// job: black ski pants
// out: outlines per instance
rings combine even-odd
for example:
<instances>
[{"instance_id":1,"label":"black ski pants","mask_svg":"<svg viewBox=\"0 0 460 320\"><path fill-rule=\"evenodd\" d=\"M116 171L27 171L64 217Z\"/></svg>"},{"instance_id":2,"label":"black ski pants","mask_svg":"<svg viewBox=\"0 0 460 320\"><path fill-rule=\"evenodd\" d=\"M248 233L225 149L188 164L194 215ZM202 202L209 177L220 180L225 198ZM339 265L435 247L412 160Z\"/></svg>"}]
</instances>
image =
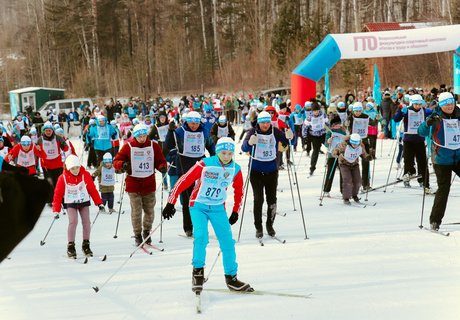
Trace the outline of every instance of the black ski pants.
<instances>
[{"instance_id":1,"label":"black ski pants","mask_svg":"<svg viewBox=\"0 0 460 320\"><path fill-rule=\"evenodd\" d=\"M429 187L429 176L428 172L426 152L425 145L424 141L403 141L404 163L404 174L408 173L412 175L416 175L415 164L415 159L417 163L417 173L422 176L417 179L419 183L424 182L424 187Z\"/></svg>"},{"instance_id":2,"label":"black ski pants","mask_svg":"<svg viewBox=\"0 0 460 320\"><path fill-rule=\"evenodd\" d=\"M262 209L264 201L264 190L267 202L267 224L272 224L275 218L276 212L276 207L277 199L276 195L278 182L278 178L279 172L275 171L270 173L263 173L254 171L250 171L250 182L253 190L254 200L253 210L254 216L254 224L256 229L262 230Z\"/></svg>"},{"instance_id":3,"label":"black ski pants","mask_svg":"<svg viewBox=\"0 0 460 320\"><path fill-rule=\"evenodd\" d=\"M436 174L438 189L435 195L434 201L430 217L430 223L437 222L435 223L441 224L443 218L445 213L446 207L451 185L452 172L453 172L460 177L460 162L456 162L458 163L454 165L442 165L434 164L434 169Z\"/></svg>"}]
</instances>

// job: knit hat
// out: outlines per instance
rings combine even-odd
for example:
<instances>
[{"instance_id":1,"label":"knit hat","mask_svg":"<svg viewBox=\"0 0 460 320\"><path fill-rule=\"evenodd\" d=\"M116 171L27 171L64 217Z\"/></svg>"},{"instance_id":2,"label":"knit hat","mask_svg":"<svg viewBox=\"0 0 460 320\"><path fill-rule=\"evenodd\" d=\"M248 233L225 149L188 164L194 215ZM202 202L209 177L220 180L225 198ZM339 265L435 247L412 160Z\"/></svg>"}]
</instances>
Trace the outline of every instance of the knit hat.
<instances>
[{"instance_id":1,"label":"knit hat","mask_svg":"<svg viewBox=\"0 0 460 320\"><path fill-rule=\"evenodd\" d=\"M68 171L69 170L75 167L79 167L81 166L79 160L79 158L75 155L71 154L66 158L65 163L65 165Z\"/></svg>"},{"instance_id":2,"label":"knit hat","mask_svg":"<svg viewBox=\"0 0 460 320\"><path fill-rule=\"evenodd\" d=\"M225 115L221 115L220 117L219 115L218 122L221 123L226 123L227 121L227 119Z\"/></svg>"},{"instance_id":3,"label":"knit hat","mask_svg":"<svg viewBox=\"0 0 460 320\"><path fill-rule=\"evenodd\" d=\"M313 102L312 105L312 111L319 111L321 108L319 103L315 102Z\"/></svg>"},{"instance_id":4,"label":"knit hat","mask_svg":"<svg viewBox=\"0 0 460 320\"><path fill-rule=\"evenodd\" d=\"M271 116L268 112L264 111L263 111L259 113L257 117L257 123L270 123L271 121Z\"/></svg>"},{"instance_id":5,"label":"knit hat","mask_svg":"<svg viewBox=\"0 0 460 320\"><path fill-rule=\"evenodd\" d=\"M108 152L104 154L103 157L103 162L106 163L112 163L112 155Z\"/></svg>"},{"instance_id":6,"label":"knit hat","mask_svg":"<svg viewBox=\"0 0 460 320\"><path fill-rule=\"evenodd\" d=\"M89 121L89 125L93 125L96 124L96 120L93 118L92 117Z\"/></svg>"},{"instance_id":7,"label":"knit hat","mask_svg":"<svg viewBox=\"0 0 460 320\"><path fill-rule=\"evenodd\" d=\"M148 133L148 131L147 126L146 126L143 124L138 124L134 127L133 132L133 137L136 138L143 135L147 135Z\"/></svg>"},{"instance_id":8,"label":"knit hat","mask_svg":"<svg viewBox=\"0 0 460 320\"><path fill-rule=\"evenodd\" d=\"M45 122L42 128L43 131L47 129L50 129L54 131L54 128L52 124L50 124L52 123L48 121L46 122Z\"/></svg>"},{"instance_id":9,"label":"knit hat","mask_svg":"<svg viewBox=\"0 0 460 320\"><path fill-rule=\"evenodd\" d=\"M222 137L217 141L215 150L217 154L218 153L222 151L229 151L234 152L235 150L235 144L232 138L228 137Z\"/></svg>"},{"instance_id":10,"label":"knit hat","mask_svg":"<svg viewBox=\"0 0 460 320\"><path fill-rule=\"evenodd\" d=\"M455 102L454 98L450 92L442 92L439 97L439 100L438 105L441 107L446 106L444 105L455 103Z\"/></svg>"},{"instance_id":11,"label":"knit hat","mask_svg":"<svg viewBox=\"0 0 460 320\"><path fill-rule=\"evenodd\" d=\"M352 135L351 133L350 139L350 143L352 144L356 144L356 145L361 143L361 138L359 134L355 133L353 133Z\"/></svg>"},{"instance_id":12,"label":"knit hat","mask_svg":"<svg viewBox=\"0 0 460 320\"><path fill-rule=\"evenodd\" d=\"M64 134L64 130L61 128L57 128L55 131L56 134L62 134L63 135Z\"/></svg>"},{"instance_id":13,"label":"knit hat","mask_svg":"<svg viewBox=\"0 0 460 320\"><path fill-rule=\"evenodd\" d=\"M411 105L416 104L423 104L424 102L424 101L421 95L419 94L415 94L411 96L410 97L410 101Z\"/></svg>"},{"instance_id":14,"label":"knit hat","mask_svg":"<svg viewBox=\"0 0 460 320\"><path fill-rule=\"evenodd\" d=\"M188 113L186 118L186 122L199 123L201 122L201 116L198 112L194 111L192 111Z\"/></svg>"},{"instance_id":15,"label":"knit hat","mask_svg":"<svg viewBox=\"0 0 460 320\"><path fill-rule=\"evenodd\" d=\"M31 145L31 140L29 136L23 136L20 141L20 144L23 145Z\"/></svg>"},{"instance_id":16,"label":"knit hat","mask_svg":"<svg viewBox=\"0 0 460 320\"><path fill-rule=\"evenodd\" d=\"M353 112L357 112L361 111L362 113L363 109L363 106L361 102L355 102L353 105L352 110Z\"/></svg>"}]
</instances>

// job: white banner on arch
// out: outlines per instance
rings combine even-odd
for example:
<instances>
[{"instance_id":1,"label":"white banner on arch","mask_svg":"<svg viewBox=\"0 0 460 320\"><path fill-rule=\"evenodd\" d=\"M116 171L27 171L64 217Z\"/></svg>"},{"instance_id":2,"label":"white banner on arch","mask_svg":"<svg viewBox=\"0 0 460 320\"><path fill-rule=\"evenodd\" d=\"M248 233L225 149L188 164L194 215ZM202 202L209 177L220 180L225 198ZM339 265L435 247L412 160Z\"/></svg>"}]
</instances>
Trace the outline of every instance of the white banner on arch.
<instances>
[{"instance_id":1,"label":"white banner on arch","mask_svg":"<svg viewBox=\"0 0 460 320\"><path fill-rule=\"evenodd\" d=\"M460 47L460 25L451 25L446 26L379 32L370 32L343 34L330 34L338 44L341 54L341 59L371 58L382 57L401 56L423 54L439 52L452 51Z\"/></svg>"}]
</instances>

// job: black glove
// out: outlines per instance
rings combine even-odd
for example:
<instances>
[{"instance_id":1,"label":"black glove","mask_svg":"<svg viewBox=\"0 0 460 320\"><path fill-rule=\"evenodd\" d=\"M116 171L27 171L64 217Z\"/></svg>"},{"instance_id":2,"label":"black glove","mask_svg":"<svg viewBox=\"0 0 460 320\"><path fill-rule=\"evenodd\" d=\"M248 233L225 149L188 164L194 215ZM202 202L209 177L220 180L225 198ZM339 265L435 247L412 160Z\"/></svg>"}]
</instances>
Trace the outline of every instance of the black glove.
<instances>
[{"instance_id":1,"label":"black glove","mask_svg":"<svg viewBox=\"0 0 460 320\"><path fill-rule=\"evenodd\" d=\"M236 212L232 212L231 216L229 217L229 221L230 225L232 225L236 223L239 217L238 213Z\"/></svg>"},{"instance_id":2,"label":"black glove","mask_svg":"<svg viewBox=\"0 0 460 320\"><path fill-rule=\"evenodd\" d=\"M131 166L130 162L124 162L122 166L122 170L126 172L130 171L131 167Z\"/></svg>"},{"instance_id":3,"label":"black glove","mask_svg":"<svg viewBox=\"0 0 460 320\"><path fill-rule=\"evenodd\" d=\"M433 115L427 118L426 122L428 126L432 126L435 120L436 120L436 121L440 119L440 117L439 116L435 114L436 115Z\"/></svg>"},{"instance_id":4,"label":"black glove","mask_svg":"<svg viewBox=\"0 0 460 320\"><path fill-rule=\"evenodd\" d=\"M98 207L100 211L104 211L105 213L105 206L103 204L99 204L101 205L98 205Z\"/></svg>"},{"instance_id":5,"label":"black glove","mask_svg":"<svg viewBox=\"0 0 460 320\"><path fill-rule=\"evenodd\" d=\"M173 217L176 211L173 204L169 203L168 202L162 212L162 214L163 218L168 220Z\"/></svg>"},{"instance_id":6,"label":"black glove","mask_svg":"<svg viewBox=\"0 0 460 320\"><path fill-rule=\"evenodd\" d=\"M376 156L375 149L371 148L369 150L370 157L371 155L371 159L375 159L375 154Z\"/></svg>"},{"instance_id":7,"label":"black glove","mask_svg":"<svg viewBox=\"0 0 460 320\"><path fill-rule=\"evenodd\" d=\"M167 173L168 169L167 171L167 166L162 166L164 167L160 167L159 170L162 174L163 174Z\"/></svg>"}]
</instances>

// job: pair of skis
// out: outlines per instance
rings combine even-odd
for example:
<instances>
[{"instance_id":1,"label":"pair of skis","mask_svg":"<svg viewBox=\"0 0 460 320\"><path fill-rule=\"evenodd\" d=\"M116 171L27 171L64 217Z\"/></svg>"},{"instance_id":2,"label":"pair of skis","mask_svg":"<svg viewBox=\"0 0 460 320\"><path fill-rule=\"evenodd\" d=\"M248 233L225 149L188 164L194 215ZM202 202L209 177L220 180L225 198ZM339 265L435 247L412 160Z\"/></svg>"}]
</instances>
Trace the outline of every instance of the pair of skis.
<instances>
[{"instance_id":1,"label":"pair of skis","mask_svg":"<svg viewBox=\"0 0 460 320\"><path fill-rule=\"evenodd\" d=\"M287 240L281 239L275 235L276 236L270 236L270 238L275 240L282 244L285 244ZM259 241L260 246L264 246L265 242L264 244L263 237L257 237L258 243Z\"/></svg>"},{"instance_id":2,"label":"pair of skis","mask_svg":"<svg viewBox=\"0 0 460 320\"><path fill-rule=\"evenodd\" d=\"M359 202L354 201L350 201L349 205L348 203L345 205L355 207L364 208L377 205L377 202L363 202L359 201ZM340 197L328 196L324 196L323 199L330 198L328 199L333 199L342 200L344 199Z\"/></svg>"}]
</instances>

